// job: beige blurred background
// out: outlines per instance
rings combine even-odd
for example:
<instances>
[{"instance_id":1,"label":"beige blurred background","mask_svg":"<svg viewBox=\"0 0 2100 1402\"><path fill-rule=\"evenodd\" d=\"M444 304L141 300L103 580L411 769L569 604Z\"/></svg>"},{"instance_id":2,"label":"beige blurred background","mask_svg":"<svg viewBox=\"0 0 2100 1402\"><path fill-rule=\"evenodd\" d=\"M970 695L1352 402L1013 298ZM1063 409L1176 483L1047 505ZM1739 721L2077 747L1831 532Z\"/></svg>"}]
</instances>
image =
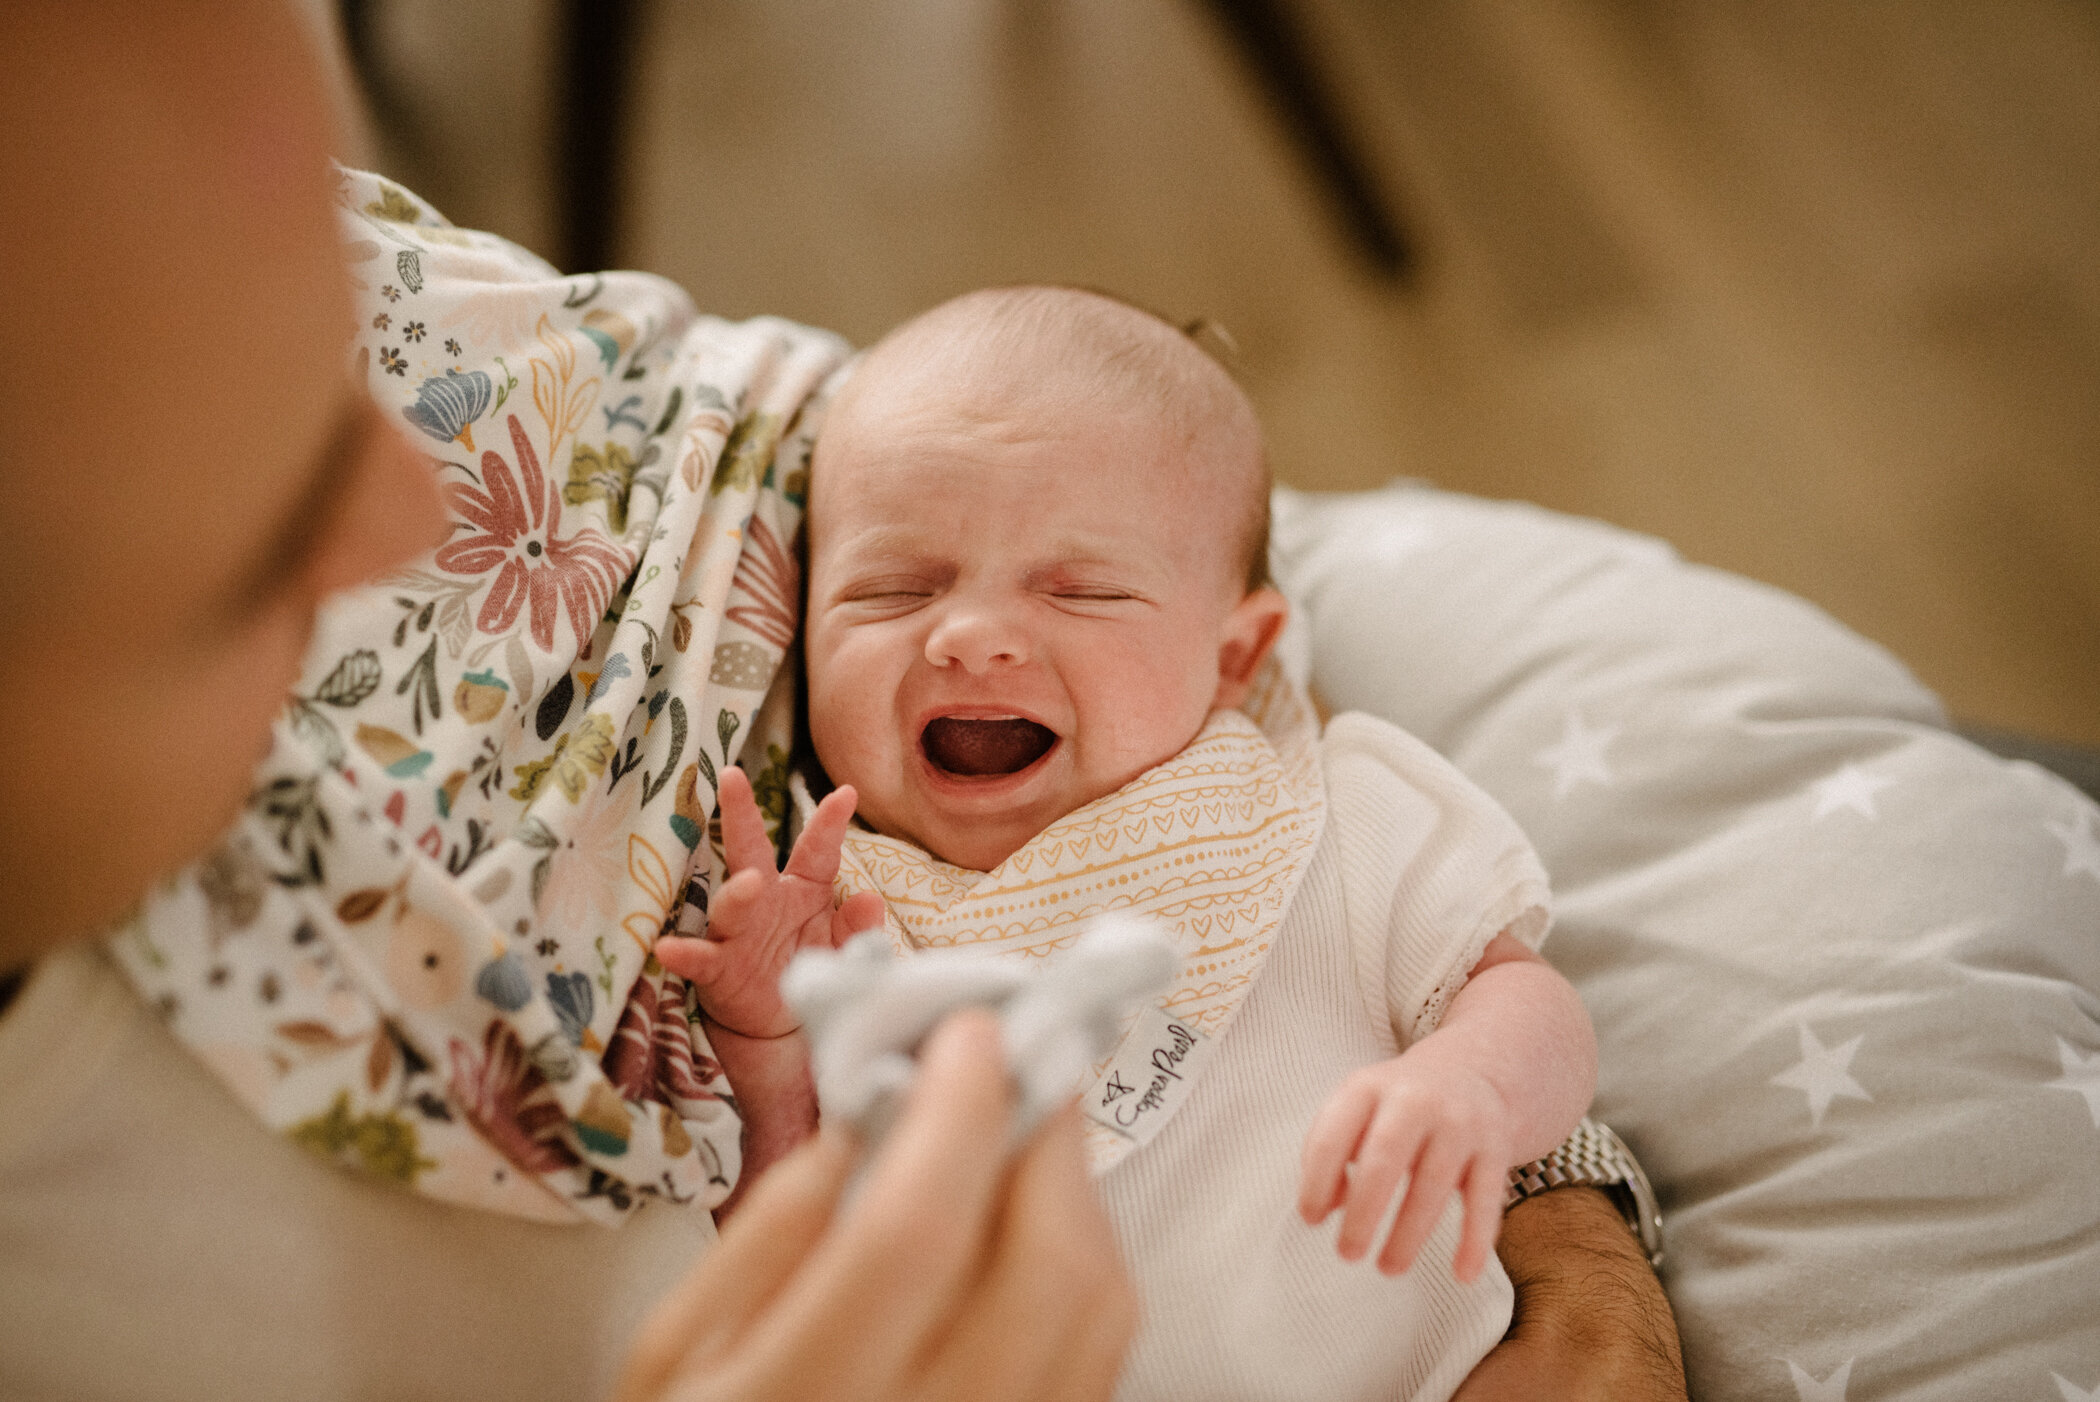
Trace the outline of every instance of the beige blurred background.
<instances>
[{"instance_id":1,"label":"beige blurred background","mask_svg":"<svg viewBox=\"0 0 2100 1402\"><path fill-rule=\"evenodd\" d=\"M1411 475L1466 492L1526 499L1666 536L1687 556L1796 590L1896 652L1968 722L2100 747L2100 8L2081 0L1391 0L1292 0L1327 92L1420 256L1409 280L1382 279L1357 252L1213 10L1194 0L666 0L637 6L633 61L576 81L564 56L564 7L546 0L366 0L364 42L383 83L376 159L457 221L495 229L562 260L555 131L571 100L625 104L616 260L673 277L718 314L787 314L864 340L954 291L1022 278L1095 284L1179 317L1213 316L1232 333L1284 482L1339 490Z\"/></svg>"}]
</instances>

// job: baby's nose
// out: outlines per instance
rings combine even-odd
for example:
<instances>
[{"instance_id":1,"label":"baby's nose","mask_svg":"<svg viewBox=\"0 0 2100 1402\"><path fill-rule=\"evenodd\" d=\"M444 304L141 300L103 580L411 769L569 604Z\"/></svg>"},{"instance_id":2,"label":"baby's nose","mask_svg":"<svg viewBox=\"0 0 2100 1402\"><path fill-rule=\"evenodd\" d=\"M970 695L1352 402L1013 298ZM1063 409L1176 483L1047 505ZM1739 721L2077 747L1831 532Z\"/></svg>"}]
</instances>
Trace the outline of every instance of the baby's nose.
<instances>
[{"instance_id":1,"label":"baby's nose","mask_svg":"<svg viewBox=\"0 0 2100 1402\"><path fill-rule=\"evenodd\" d=\"M926 659L936 667L958 666L969 672L983 672L999 666L1011 666L1027 662L1030 651L1024 632L1009 615L996 608L965 604L946 610L927 635Z\"/></svg>"}]
</instances>

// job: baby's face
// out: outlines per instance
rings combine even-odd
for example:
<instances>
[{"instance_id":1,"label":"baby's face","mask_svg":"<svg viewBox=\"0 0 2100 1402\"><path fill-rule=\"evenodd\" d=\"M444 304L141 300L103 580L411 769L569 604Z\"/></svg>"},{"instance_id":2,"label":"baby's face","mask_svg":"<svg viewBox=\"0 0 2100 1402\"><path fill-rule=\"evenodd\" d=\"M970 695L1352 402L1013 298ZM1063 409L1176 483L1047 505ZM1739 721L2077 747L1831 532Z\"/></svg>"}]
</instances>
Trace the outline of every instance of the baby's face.
<instances>
[{"instance_id":1,"label":"baby's face","mask_svg":"<svg viewBox=\"0 0 2100 1402\"><path fill-rule=\"evenodd\" d=\"M1233 495L1175 460L1175 447L1151 416L1129 411L1047 413L1038 405L1006 409L928 391L880 404L842 402L818 445L810 523L811 571L806 639L811 730L819 758L833 780L857 787L862 820L964 868L991 869L1056 819L1118 788L1187 745L1214 706L1235 704L1282 621L1283 601L1271 591L1244 592Z\"/></svg>"}]
</instances>

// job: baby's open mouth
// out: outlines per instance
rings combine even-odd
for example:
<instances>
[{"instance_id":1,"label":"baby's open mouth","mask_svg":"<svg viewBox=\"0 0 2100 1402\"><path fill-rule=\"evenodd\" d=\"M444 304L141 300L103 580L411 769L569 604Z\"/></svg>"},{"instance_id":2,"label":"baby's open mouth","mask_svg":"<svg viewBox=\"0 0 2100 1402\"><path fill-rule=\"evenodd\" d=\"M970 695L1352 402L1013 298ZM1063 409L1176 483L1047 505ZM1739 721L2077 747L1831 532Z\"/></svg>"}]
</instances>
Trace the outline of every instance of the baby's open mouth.
<instances>
[{"instance_id":1,"label":"baby's open mouth","mask_svg":"<svg viewBox=\"0 0 2100 1402\"><path fill-rule=\"evenodd\" d=\"M1044 756L1057 742L1057 734L1041 724L1018 717L984 718L939 717L928 723L922 734L922 747L931 764L945 772L969 778L1014 774Z\"/></svg>"}]
</instances>

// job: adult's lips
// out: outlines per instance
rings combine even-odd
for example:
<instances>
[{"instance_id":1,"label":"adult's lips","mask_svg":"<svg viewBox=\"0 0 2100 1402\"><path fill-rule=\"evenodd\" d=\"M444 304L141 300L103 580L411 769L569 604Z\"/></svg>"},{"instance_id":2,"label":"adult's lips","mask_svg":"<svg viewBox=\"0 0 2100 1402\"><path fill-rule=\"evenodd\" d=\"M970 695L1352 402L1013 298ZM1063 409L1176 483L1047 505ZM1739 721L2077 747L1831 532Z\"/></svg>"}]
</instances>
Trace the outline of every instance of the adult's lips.
<instances>
[{"instance_id":1,"label":"adult's lips","mask_svg":"<svg viewBox=\"0 0 2100 1402\"><path fill-rule=\"evenodd\" d=\"M1057 743L1057 734L1039 723L1019 717L962 718L938 717L927 723L920 741L930 763L944 772L966 777L985 777L1018 773L1042 757Z\"/></svg>"}]
</instances>

